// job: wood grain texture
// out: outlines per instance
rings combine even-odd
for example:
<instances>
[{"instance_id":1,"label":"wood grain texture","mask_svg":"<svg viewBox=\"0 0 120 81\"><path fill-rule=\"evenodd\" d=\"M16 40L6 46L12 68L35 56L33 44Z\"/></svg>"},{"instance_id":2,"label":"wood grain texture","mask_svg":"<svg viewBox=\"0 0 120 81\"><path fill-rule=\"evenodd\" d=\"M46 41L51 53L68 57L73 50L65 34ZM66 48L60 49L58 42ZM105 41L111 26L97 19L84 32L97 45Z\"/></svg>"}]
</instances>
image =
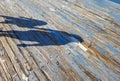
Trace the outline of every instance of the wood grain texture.
<instances>
[{"instance_id":1,"label":"wood grain texture","mask_svg":"<svg viewBox=\"0 0 120 81\"><path fill-rule=\"evenodd\" d=\"M116 3L106 0L0 0L0 81L120 81L120 5Z\"/></svg>"}]
</instances>

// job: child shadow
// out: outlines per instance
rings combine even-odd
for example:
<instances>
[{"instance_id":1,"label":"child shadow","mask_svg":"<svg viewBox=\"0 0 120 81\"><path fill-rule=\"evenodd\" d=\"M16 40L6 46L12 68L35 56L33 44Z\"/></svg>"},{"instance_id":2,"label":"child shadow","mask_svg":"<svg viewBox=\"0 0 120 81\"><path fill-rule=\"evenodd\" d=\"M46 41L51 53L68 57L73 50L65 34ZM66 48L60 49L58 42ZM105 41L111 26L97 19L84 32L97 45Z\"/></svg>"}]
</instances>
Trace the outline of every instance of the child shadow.
<instances>
[{"instance_id":1,"label":"child shadow","mask_svg":"<svg viewBox=\"0 0 120 81\"><path fill-rule=\"evenodd\" d=\"M34 28L36 26L40 26L47 25L47 22L40 20L29 18L23 17L15 18L17 17L4 16L0 15L0 17L2 17L6 20L1 22L0 23L3 24L10 24L17 25L19 27L23 27Z\"/></svg>"}]
</instances>

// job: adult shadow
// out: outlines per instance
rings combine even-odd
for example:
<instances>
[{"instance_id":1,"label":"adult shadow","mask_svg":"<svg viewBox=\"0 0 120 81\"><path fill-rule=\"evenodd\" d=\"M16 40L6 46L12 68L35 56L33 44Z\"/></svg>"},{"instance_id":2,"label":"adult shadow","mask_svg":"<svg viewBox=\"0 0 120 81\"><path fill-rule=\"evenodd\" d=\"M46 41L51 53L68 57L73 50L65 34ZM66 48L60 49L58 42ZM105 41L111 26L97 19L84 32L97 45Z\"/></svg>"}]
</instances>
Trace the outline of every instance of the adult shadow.
<instances>
[{"instance_id":1,"label":"adult shadow","mask_svg":"<svg viewBox=\"0 0 120 81\"><path fill-rule=\"evenodd\" d=\"M8 31L0 31L0 36L9 37L20 40L20 41L24 41L26 43L18 44L18 46L26 47L27 46L42 46L57 45L55 46L63 45L73 42L83 42L83 39L79 36L74 34L70 34L66 32L62 31L47 29L41 28L39 29L34 30L22 31L12 31L14 30ZM32 43L27 43L30 42Z\"/></svg>"},{"instance_id":2,"label":"adult shadow","mask_svg":"<svg viewBox=\"0 0 120 81\"><path fill-rule=\"evenodd\" d=\"M1 22L0 23L3 24L10 24L17 25L19 27L23 27L34 28L36 26L40 26L47 25L47 22L40 20L30 18L22 17L16 18L18 17L13 17L0 15L1 18L2 16L5 20Z\"/></svg>"},{"instance_id":3,"label":"adult shadow","mask_svg":"<svg viewBox=\"0 0 120 81\"><path fill-rule=\"evenodd\" d=\"M83 40L79 35L73 34L68 33L64 31L55 30L42 28L35 28L35 26L40 26L48 24L46 22L34 19L27 18L23 17L18 18L6 16L0 16L2 17L6 20L4 22L0 22L2 24L10 24L17 25L19 27L27 27L32 29L24 31L18 30L17 30L2 31L2 29L0 32L0 36L9 37L15 39L17 39L21 41L21 44L18 44L16 45L24 47L29 46L44 46L55 45L60 46L58 45L63 45L73 42L83 42Z\"/></svg>"}]
</instances>

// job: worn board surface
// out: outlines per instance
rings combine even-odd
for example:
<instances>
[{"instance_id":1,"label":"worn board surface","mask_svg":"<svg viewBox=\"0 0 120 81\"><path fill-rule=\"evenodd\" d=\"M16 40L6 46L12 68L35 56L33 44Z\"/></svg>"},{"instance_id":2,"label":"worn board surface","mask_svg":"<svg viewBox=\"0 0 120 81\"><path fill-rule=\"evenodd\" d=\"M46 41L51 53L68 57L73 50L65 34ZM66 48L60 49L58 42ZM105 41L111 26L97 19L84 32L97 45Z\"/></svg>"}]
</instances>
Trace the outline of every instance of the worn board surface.
<instances>
[{"instance_id":1,"label":"worn board surface","mask_svg":"<svg viewBox=\"0 0 120 81\"><path fill-rule=\"evenodd\" d=\"M107 0L0 0L0 81L120 81L120 4L115 3Z\"/></svg>"}]
</instances>

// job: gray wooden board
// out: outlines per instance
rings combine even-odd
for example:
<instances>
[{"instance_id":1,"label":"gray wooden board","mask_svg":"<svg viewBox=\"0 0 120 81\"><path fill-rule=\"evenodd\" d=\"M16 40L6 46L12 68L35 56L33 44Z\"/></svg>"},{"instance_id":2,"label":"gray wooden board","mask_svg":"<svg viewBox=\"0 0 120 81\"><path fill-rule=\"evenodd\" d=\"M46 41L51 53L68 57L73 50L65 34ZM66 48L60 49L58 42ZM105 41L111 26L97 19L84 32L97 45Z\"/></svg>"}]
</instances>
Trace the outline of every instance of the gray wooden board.
<instances>
[{"instance_id":1,"label":"gray wooden board","mask_svg":"<svg viewBox=\"0 0 120 81\"><path fill-rule=\"evenodd\" d=\"M120 81L120 4L117 2L106 0L0 0L0 81Z\"/></svg>"}]
</instances>

